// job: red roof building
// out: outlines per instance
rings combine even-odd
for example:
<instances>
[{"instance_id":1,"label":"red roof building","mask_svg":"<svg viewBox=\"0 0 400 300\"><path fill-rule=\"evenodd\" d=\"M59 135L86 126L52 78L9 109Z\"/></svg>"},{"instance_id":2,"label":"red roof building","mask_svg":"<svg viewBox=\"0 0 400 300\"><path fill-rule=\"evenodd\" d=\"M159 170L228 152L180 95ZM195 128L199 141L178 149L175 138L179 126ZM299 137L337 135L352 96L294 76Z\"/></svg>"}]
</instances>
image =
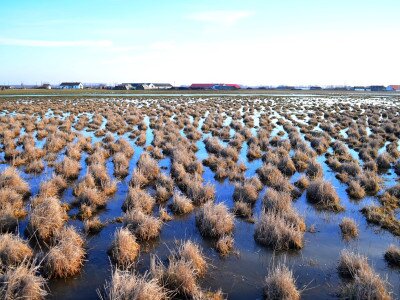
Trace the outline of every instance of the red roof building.
<instances>
[{"instance_id":1,"label":"red roof building","mask_svg":"<svg viewBox=\"0 0 400 300\"><path fill-rule=\"evenodd\" d=\"M400 91L400 85L389 85L388 88L388 90L396 91Z\"/></svg>"},{"instance_id":2,"label":"red roof building","mask_svg":"<svg viewBox=\"0 0 400 300\"><path fill-rule=\"evenodd\" d=\"M215 86L219 84L212 83L208 83L206 84L194 84L190 85L189 89L211 89Z\"/></svg>"}]
</instances>

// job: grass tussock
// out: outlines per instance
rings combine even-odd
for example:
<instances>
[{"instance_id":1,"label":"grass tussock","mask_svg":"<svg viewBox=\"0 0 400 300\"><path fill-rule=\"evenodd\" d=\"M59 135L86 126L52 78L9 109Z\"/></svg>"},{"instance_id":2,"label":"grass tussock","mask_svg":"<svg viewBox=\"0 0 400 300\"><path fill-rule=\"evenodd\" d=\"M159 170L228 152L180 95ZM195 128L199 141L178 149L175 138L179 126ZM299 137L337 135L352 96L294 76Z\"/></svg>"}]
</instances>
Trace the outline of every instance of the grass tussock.
<instances>
[{"instance_id":1,"label":"grass tussock","mask_svg":"<svg viewBox=\"0 0 400 300\"><path fill-rule=\"evenodd\" d=\"M345 219L344 217L339 225L343 236L346 239L356 238L358 236L359 232L357 224L353 219L345 217Z\"/></svg>"},{"instance_id":2,"label":"grass tussock","mask_svg":"<svg viewBox=\"0 0 400 300\"><path fill-rule=\"evenodd\" d=\"M10 233L0 234L0 270L5 267L13 266L21 264L23 261L27 261L31 260L33 256L33 252L29 245L22 239L20 237Z\"/></svg>"},{"instance_id":3,"label":"grass tussock","mask_svg":"<svg viewBox=\"0 0 400 300\"><path fill-rule=\"evenodd\" d=\"M298 291L293 273L288 267L283 264L280 264L275 267L269 270L269 275L265 278L264 291L264 297L267 299L298 300L300 299L300 292Z\"/></svg>"},{"instance_id":4,"label":"grass tussock","mask_svg":"<svg viewBox=\"0 0 400 300\"><path fill-rule=\"evenodd\" d=\"M347 191L350 197L354 199L360 199L364 198L366 194L364 189L359 182L355 180L351 180L347 189Z\"/></svg>"},{"instance_id":5,"label":"grass tussock","mask_svg":"<svg viewBox=\"0 0 400 300\"><path fill-rule=\"evenodd\" d=\"M156 261L155 257L152 257L151 264L151 273L160 283L178 297L200 299L203 294L198 284L198 278L204 275L207 269L207 263L205 257L203 256L201 248L196 244L190 241L186 241L180 245L177 251L172 251L169 257L167 267L160 261Z\"/></svg>"},{"instance_id":6,"label":"grass tussock","mask_svg":"<svg viewBox=\"0 0 400 300\"><path fill-rule=\"evenodd\" d=\"M160 172L160 169L156 160L152 158L150 154L146 152L145 152L143 153L142 153L138 161L137 166L143 173L144 176L150 181L152 181L156 179Z\"/></svg>"},{"instance_id":7,"label":"grass tussock","mask_svg":"<svg viewBox=\"0 0 400 300\"><path fill-rule=\"evenodd\" d=\"M384 256L387 262L398 267L400 267L400 247L396 246L392 244L393 245L390 245L386 251Z\"/></svg>"},{"instance_id":8,"label":"grass tussock","mask_svg":"<svg viewBox=\"0 0 400 300\"><path fill-rule=\"evenodd\" d=\"M60 231L64 224L67 218L67 215L65 210L61 205L60 201L54 197L37 197L32 200L31 205L31 211L30 213L28 229L31 234L36 236L40 239L46 241Z\"/></svg>"},{"instance_id":9,"label":"grass tussock","mask_svg":"<svg viewBox=\"0 0 400 300\"><path fill-rule=\"evenodd\" d=\"M304 233L302 227L306 225L300 225L301 218L294 214L295 218L290 219L285 213L282 214L275 211L269 211L265 212L262 212L256 223L254 237L257 242L261 244L277 250L300 249L303 247L304 243L303 239Z\"/></svg>"},{"instance_id":10,"label":"grass tussock","mask_svg":"<svg viewBox=\"0 0 400 300\"><path fill-rule=\"evenodd\" d=\"M370 271L370 267L368 263L367 257L347 250L343 250L341 253L338 267L338 271L341 276L347 278L354 278L356 274L360 272L361 270L365 270Z\"/></svg>"},{"instance_id":11,"label":"grass tussock","mask_svg":"<svg viewBox=\"0 0 400 300\"><path fill-rule=\"evenodd\" d=\"M244 201L248 203L254 204L257 200L258 199L259 191L256 185L252 184L254 183L250 181L246 181L242 183L236 183L233 195L234 200L237 201Z\"/></svg>"},{"instance_id":12,"label":"grass tussock","mask_svg":"<svg viewBox=\"0 0 400 300\"><path fill-rule=\"evenodd\" d=\"M340 200L334 188L331 183L326 181L322 179L318 179L310 183L309 188L308 186L306 195L309 202L317 206L318 208L338 212L345 210L340 204Z\"/></svg>"},{"instance_id":13,"label":"grass tussock","mask_svg":"<svg viewBox=\"0 0 400 300\"><path fill-rule=\"evenodd\" d=\"M121 228L116 230L111 248L109 252L112 260L120 267L128 267L132 265L138 257L140 249L140 245L137 243L136 238L130 231L129 229L125 228Z\"/></svg>"},{"instance_id":14,"label":"grass tussock","mask_svg":"<svg viewBox=\"0 0 400 300\"><path fill-rule=\"evenodd\" d=\"M173 198L173 201L171 205L171 209L174 213L179 215L182 214L186 214L192 212L194 208L194 206L191 200L175 190Z\"/></svg>"},{"instance_id":15,"label":"grass tussock","mask_svg":"<svg viewBox=\"0 0 400 300\"><path fill-rule=\"evenodd\" d=\"M268 188L266 192L263 199L263 207L267 210L286 211L290 209L292 205L292 201L291 196L289 193L285 192L281 192L276 190L272 188Z\"/></svg>"},{"instance_id":16,"label":"grass tussock","mask_svg":"<svg viewBox=\"0 0 400 300\"><path fill-rule=\"evenodd\" d=\"M343 250L341 254L338 267L338 271L341 276L352 279L351 281L343 286L341 290L340 296L347 299L382 299L380 300L392 299L386 288L386 282L379 277L369 265L366 257L346 250Z\"/></svg>"},{"instance_id":17,"label":"grass tussock","mask_svg":"<svg viewBox=\"0 0 400 300\"><path fill-rule=\"evenodd\" d=\"M250 204L246 202L240 201L236 201L234 204L233 212L236 216L249 219L252 217L252 208Z\"/></svg>"},{"instance_id":18,"label":"grass tussock","mask_svg":"<svg viewBox=\"0 0 400 300\"><path fill-rule=\"evenodd\" d=\"M100 232L105 226L105 224L100 221L99 217L93 217L95 218L91 218L84 221L84 229L85 233L90 234L96 234Z\"/></svg>"},{"instance_id":19,"label":"grass tussock","mask_svg":"<svg viewBox=\"0 0 400 300\"><path fill-rule=\"evenodd\" d=\"M29 195L30 192L30 188L28 183L24 180L21 178L20 174L16 168L12 167L7 167L4 171L0 173L0 188L9 188L15 191L19 194L25 197L25 196Z\"/></svg>"},{"instance_id":20,"label":"grass tussock","mask_svg":"<svg viewBox=\"0 0 400 300\"><path fill-rule=\"evenodd\" d=\"M76 231L73 227L64 227L60 232L55 235L52 242L53 246L51 246L45 257L43 266L47 275L50 277L65 278L78 274L83 266L84 258L86 253L84 247L84 240Z\"/></svg>"},{"instance_id":21,"label":"grass tussock","mask_svg":"<svg viewBox=\"0 0 400 300\"><path fill-rule=\"evenodd\" d=\"M46 286L46 281L42 276L37 275L38 271L34 264L26 263L19 265L15 267L8 268L7 271L0 275L0 299L21 299L40 300L44 299L47 295Z\"/></svg>"},{"instance_id":22,"label":"grass tussock","mask_svg":"<svg viewBox=\"0 0 400 300\"><path fill-rule=\"evenodd\" d=\"M39 194L46 197L55 197L60 196L62 192L66 189L68 185L64 177L63 177L59 175L54 175L50 180L42 182L40 186Z\"/></svg>"},{"instance_id":23,"label":"grass tussock","mask_svg":"<svg viewBox=\"0 0 400 300\"><path fill-rule=\"evenodd\" d=\"M382 206L371 205L363 208L361 211L366 218L368 222L378 225L385 229L386 229L395 235L400 237L400 221L396 217L392 209L388 209Z\"/></svg>"},{"instance_id":24,"label":"grass tussock","mask_svg":"<svg viewBox=\"0 0 400 300\"><path fill-rule=\"evenodd\" d=\"M233 251L234 247L234 240L232 236L230 235L225 235L218 239L215 246L217 250L222 256L226 256Z\"/></svg>"},{"instance_id":25,"label":"grass tussock","mask_svg":"<svg viewBox=\"0 0 400 300\"><path fill-rule=\"evenodd\" d=\"M167 292L163 286L159 284L158 279L151 279L148 274L141 276L131 271L115 269L112 275L111 282L105 284L104 291L104 295L99 294L101 299L114 300L126 299L137 300L164 300L169 298Z\"/></svg>"},{"instance_id":26,"label":"grass tussock","mask_svg":"<svg viewBox=\"0 0 400 300\"><path fill-rule=\"evenodd\" d=\"M122 209L125 211L132 209L139 210L147 214L151 213L155 205L155 201L153 197L146 192L146 191L136 187L129 187L128 195L123 204Z\"/></svg>"},{"instance_id":27,"label":"grass tussock","mask_svg":"<svg viewBox=\"0 0 400 300\"><path fill-rule=\"evenodd\" d=\"M63 176L68 179L74 179L78 178L81 167L79 161L77 161L68 157L65 157L63 161L56 165L55 169L57 173L58 174Z\"/></svg>"},{"instance_id":28,"label":"grass tussock","mask_svg":"<svg viewBox=\"0 0 400 300\"><path fill-rule=\"evenodd\" d=\"M212 202L207 202L200 210L196 216L196 223L200 231L203 236L218 237L229 234L233 231L234 227L234 218L232 214L228 210L225 204L221 203L217 204L213 204Z\"/></svg>"},{"instance_id":29,"label":"grass tussock","mask_svg":"<svg viewBox=\"0 0 400 300\"><path fill-rule=\"evenodd\" d=\"M294 185L300 189L302 190L307 189L310 183L310 182L307 176L303 175L295 182L295 184Z\"/></svg>"},{"instance_id":30,"label":"grass tussock","mask_svg":"<svg viewBox=\"0 0 400 300\"><path fill-rule=\"evenodd\" d=\"M147 215L140 210L128 210L125 214L123 218L124 222L127 226L135 235L139 240L150 240L155 238L159 236L161 230L162 224L161 220L152 216Z\"/></svg>"},{"instance_id":31,"label":"grass tussock","mask_svg":"<svg viewBox=\"0 0 400 300\"><path fill-rule=\"evenodd\" d=\"M371 171L365 171L360 175L358 176L358 180L366 192L367 193L371 195L375 195L380 189L380 185L382 181L382 180L375 172Z\"/></svg>"},{"instance_id":32,"label":"grass tussock","mask_svg":"<svg viewBox=\"0 0 400 300\"><path fill-rule=\"evenodd\" d=\"M208 268L206 259L203 254L202 251L201 247L197 244L189 240L185 242L182 242L176 254L175 254L177 258L187 261L191 263L198 276L202 276L206 274L207 268Z\"/></svg>"},{"instance_id":33,"label":"grass tussock","mask_svg":"<svg viewBox=\"0 0 400 300\"><path fill-rule=\"evenodd\" d=\"M159 210L159 217L162 222L167 222L173 220L173 218L168 212L166 208L162 207L160 207Z\"/></svg>"}]
</instances>

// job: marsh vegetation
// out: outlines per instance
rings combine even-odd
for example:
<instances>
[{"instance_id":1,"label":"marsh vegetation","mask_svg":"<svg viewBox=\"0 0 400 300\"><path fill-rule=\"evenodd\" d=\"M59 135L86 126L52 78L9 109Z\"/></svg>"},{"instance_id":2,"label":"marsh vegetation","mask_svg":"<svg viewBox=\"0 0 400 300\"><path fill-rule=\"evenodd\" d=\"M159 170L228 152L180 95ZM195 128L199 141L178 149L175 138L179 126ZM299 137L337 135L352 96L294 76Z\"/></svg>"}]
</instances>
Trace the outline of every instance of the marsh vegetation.
<instances>
[{"instance_id":1,"label":"marsh vegetation","mask_svg":"<svg viewBox=\"0 0 400 300\"><path fill-rule=\"evenodd\" d=\"M97 97L20 97L0 99L0 299L78 298L83 299L240 299L247 298L288 299L342 298L355 299L387 299L399 297L400 283L399 217L400 197L399 169L400 163L400 102L397 97L347 96L252 96Z\"/></svg>"}]
</instances>

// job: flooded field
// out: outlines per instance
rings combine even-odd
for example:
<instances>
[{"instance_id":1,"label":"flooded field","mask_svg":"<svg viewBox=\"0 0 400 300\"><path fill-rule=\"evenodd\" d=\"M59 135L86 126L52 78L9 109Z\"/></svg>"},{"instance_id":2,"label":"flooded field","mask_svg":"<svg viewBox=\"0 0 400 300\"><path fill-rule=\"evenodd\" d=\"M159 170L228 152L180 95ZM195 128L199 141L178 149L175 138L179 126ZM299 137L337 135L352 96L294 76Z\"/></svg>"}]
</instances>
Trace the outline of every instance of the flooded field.
<instances>
[{"instance_id":1,"label":"flooded field","mask_svg":"<svg viewBox=\"0 0 400 300\"><path fill-rule=\"evenodd\" d=\"M305 299L387 299L400 297L400 182L400 98L395 96L292 96L262 95L218 96L110 96L94 97L12 97L0 99L0 292L1 298L64 299L260 299L264 298Z\"/></svg>"}]
</instances>

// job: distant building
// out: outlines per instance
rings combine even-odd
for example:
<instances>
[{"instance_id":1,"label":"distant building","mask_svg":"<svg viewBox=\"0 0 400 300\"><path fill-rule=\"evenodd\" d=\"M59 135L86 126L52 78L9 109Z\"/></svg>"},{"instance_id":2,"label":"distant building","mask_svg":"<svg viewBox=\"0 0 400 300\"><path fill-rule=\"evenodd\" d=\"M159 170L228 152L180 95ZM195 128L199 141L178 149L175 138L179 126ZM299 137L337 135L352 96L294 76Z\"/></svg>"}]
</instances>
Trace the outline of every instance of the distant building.
<instances>
[{"instance_id":1,"label":"distant building","mask_svg":"<svg viewBox=\"0 0 400 300\"><path fill-rule=\"evenodd\" d=\"M354 86L354 91L365 91L368 89L366 87L362 86Z\"/></svg>"},{"instance_id":2,"label":"distant building","mask_svg":"<svg viewBox=\"0 0 400 300\"><path fill-rule=\"evenodd\" d=\"M156 89L160 89L164 90L173 89L173 86L171 84L167 83L155 83L153 84L155 88Z\"/></svg>"},{"instance_id":3,"label":"distant building","mask_svg":"<svg viewBox=\"0 0 400 300\"><path fill-rule=\"evenodd\" d=\"M83 89L83 84L80 82L64 82L60 84L60 88L63 89Z\"/></svg>"},{"instance_id":4,"label":"distant building","mask_svg":"<svg viewBox=\"0 0 400 300\"><path fill-rule=\"evenodd\" d=\"M385 89L388 91L400 91L400 85L390 85Z\"/></svg>"},{"instance_id":5,"label":"distant building","mask_svg":"<svg viewBox=\"0 0 400 300\"><path fill-rule=\"evenodd\" d=\"M42 85L37 88L39 89L48 89L48 90L52 89L51 85L46 83L47 84L42 84Z\"/></svg>"},{"instance_id":6,"label":"distant building","mask_svg":"<svg viewBox=\"0 0 400 300\"><path fill-rule=\"evenodd\" d=\"M117 85L112 89L117 90L130 90L132 89L132 85L128 83L124 84Z\"/></svg>"},{"instance_id":7,"label":"distant building","mask_svg":"<svg viewBox=\"0 0 400 300\"><path fill-rule=\"evenodd\" d=\"M310 86L310 90L322 90L322 87L318 86Z\"/></svg>"},{"instance_id":8,"label":"distant building","mask_svg":"<svg viewBox=\"0 0 400 300\"><path fill-rule=\"evenodd\" d=\"M386 91L386 87L382 85L373 85L369 87L370 91Z\"/></svg>"},{"instance_id":9,"label":"distant building","mask_svg":"<svg viewBox=\"0 0 400 300\"><path fill-rule=\"evenodd\" d=\"M241 89L241 86L237 84L217 84L212 87L212 89L219 90L236 90Z\"/></svg>"},{"instance_id":10,"label":"distant building","mask_svg":"<svg viewBox=\"0 0 400 300\"><path fill-rule=\"evenodd\" d=\"M189 89L196 90L210 90L215 86L220 84L210 83L206 83L208 84L191 84L189 87Z\"/></svg>"},{"instance_id":11,"label":"distant building","mask_svg":"<svg viewBox=\"0 0 400 300\"><path fill-rule=\"evenodd\" d=\"M143 90L156 89L154 84L152 83L123 83L123 85L128 84L131 86L131 89L136 90Z\"/></svg>"}]
</instances>

